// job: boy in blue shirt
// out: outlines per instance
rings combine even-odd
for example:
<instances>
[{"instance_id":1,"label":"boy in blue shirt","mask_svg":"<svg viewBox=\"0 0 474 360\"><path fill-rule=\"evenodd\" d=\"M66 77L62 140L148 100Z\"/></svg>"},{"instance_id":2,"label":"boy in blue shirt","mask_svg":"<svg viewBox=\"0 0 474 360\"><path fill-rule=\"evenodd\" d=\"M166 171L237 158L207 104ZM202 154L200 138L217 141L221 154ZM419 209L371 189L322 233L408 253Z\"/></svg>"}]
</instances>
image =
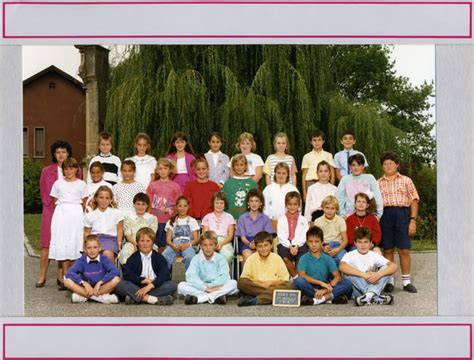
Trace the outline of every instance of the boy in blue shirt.
<instances>
[{"instance_id":1,"label":"boy in blue shirt","mask_svg":"<svg viewBox=\"0 0 474 360\"><path fill-rule=\"evenodd\" d=\"M185 295L185 304L189 305L206 302L219 304L223 305L227 303L226 295L231 295L237 293L237 281L230 279L228 261L220 254L214 251L218 243L215 231L206 231L201 235L199 243L201 250L191 261L190 265L186 272L186 281L178 284L178 294Z\"/></svg>"},{"instance_id":2,"label":"boy in blue shirt","mask_svg":"<svg viewBox=\"0 0 474 360\"><path fill-rule=\"evenodd\" d=\"M101 250L99 239L97 235L88 235L84 242L84 249L85 255L78 259L66 274L64 284L72 293L71 301L74 303L81 303L86 302L90 299L107 304L114 304L118 303L118 299L116 295L110 294L116 287L120 280L119 271L106 256L102 256L99 254Z\"/></svg>"},{"instance_id":3,"label":"boy in blue shirt","mask_svg":"<svg viewBox=\"0 0 474 360\"><path fill-rule=\"evenodd\" d=\"M301 305L318 305L330 301L336 304L346 304L351 294L351 284L348 280L341 277L335 262L331 257L322 251L323 247L324 237L323 231L318 226L313 226L306 232L306 244L309 251L301 257L298 266L299 277L293 280L296 288L302 291L303 296L301 300Z\"/></svg>"},{"instance_id":4,"label":"boy in blue shirt","mask_svg":"<svg viewBox=\"0 0 474 360\"><path fill-rule=\"evenodd\" d=\"M343 150L336 153L334 157L334 161L336 168L336 178L339 182L342 177L346 175L351 174L349 159L351 155L357 154L361 154L364 158L365 162L364 167L368 167L367 161L363 153L357 150L354 150L353 147L355 145L356 141L354 133L351 131L347 130L343 132L340 142L343 146Z\"/></svg>"}]
</instances>

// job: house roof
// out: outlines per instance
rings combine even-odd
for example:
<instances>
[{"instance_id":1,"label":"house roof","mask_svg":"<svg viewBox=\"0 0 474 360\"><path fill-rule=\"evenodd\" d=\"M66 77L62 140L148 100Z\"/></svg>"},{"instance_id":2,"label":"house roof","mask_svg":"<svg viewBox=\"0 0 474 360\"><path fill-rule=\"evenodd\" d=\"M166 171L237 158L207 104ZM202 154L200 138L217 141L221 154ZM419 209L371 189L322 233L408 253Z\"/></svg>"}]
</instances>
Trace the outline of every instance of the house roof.
<instances>
[{"instance_id":1,"label":"house roof","mask_svg":"<svg viewBox=\"0 0 474 360\"><path fill-rule=\"evenodd\" d=\"M51 65L43 70L28 78L23 81L23 86L24 86L49 73L52 72L56 73L63 77L82 89L84 89L84 84L80 81L65 72L53 65Z\"/></svg>"}]
</instances>

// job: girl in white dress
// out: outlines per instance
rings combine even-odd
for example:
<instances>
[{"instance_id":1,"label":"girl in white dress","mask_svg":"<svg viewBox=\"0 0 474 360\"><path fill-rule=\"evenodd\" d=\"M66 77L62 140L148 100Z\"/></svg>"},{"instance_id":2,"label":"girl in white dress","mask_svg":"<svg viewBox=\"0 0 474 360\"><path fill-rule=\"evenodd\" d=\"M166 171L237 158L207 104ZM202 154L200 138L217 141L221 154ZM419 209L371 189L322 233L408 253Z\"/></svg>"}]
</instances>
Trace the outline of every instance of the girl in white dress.
<instances>
[{"instance_id":1,"label":"girl in white dress","mask_svg":"<svg viewBox=\"0 0 474 360\"><path fill-rule=\"evenodd\" d=\"M136 164L135 180L143 184L144 188L146 189L152 180L152 176L156 167L156 158L150 155L149 154L151 150L151 139L147 134L143 133L139 133L135 139L135 156L125 160L131 160Z\"/></svg>"},{"instance_id":2,"label":"girl in white dress","mask_svg":"<svg viewBox=\"0 0 474 360\"><path fill-rule=\"evenodd\" d=\"M63 161L62 168L64 178L56 181L53 185L50 195L56 205L52 219L51 230L51 242L49 252L49 258L57 260L65 275L72 265L73 261L81 256L81 252L83 248L83 211L87 197L87 184L76 177L77 172L79 167L77 161L71 157ZM61 279L59 286L60 290L64 288L64 285Z\"/></svg>"}]
</instances>

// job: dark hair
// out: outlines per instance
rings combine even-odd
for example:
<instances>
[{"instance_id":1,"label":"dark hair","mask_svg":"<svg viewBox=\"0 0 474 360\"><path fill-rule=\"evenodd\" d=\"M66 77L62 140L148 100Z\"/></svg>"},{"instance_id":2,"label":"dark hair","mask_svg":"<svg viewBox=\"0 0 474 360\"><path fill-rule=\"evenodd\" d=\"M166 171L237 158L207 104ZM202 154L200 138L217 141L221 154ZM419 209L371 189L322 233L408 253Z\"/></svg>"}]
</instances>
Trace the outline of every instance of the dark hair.
<instances>
[{"instance_id":1,"label":"dark hair","mask_svg":"<svg viewBox=\"0 0 474 360\"><path fill-rule=\"evenodd\" d=\"M138 230L135 237L135 240L138 242L140 238L144 236L148 236L150 239L154 240L156 236L155 232L150 228L148 227L143 227Z\"/></svg>"},{"instance_id":2,"label":"dark hair","mask_svg":"<svg viewBox=\"0 0 474 360\"><path fill-rule=\"evenodd\" d=\"M355 137L356 139L354 132L351 130L344 130L342 134L341 135L341 140L344 136L348 135L352 136L355 141Z\"/></svg>"},{"instance_id":3,"label":"dark hair","mask_svg":"<svg viewBox=\"0 0 474 360\"><path fill-rule=\"evenodd\" d=\"M324 233L322 229L317 226L313 226L309 228L306 233L306 240L307 240L311 237L315 237L320 239L322 243L323 241L324 243Z\"/></svg>"},{"instance_id":4,"label":"dark hair","mask_svg":"<svg viewBox=\"0 0 474 360\"><path fill-rule=\"evenodd\" d=\"M145 203L148 205L150 205L150 199L148 195L146 193L140 192L135 195L133 199L133 204L140 201Z\"/></svg>"},{"instance_id":5,"label":"dark hair","mask_svg":"<svg viewBox=\"0 0 474 360\"><path fill-rule=\"evenodd\" d=\"M365 227L360 227L356 229L355 232L354 239L355 237L355 242L360 239L365 239L363 238L369 239L372 243L372 232L369 228Z\"/></svg>"},{"instance_id":6,"label":"dark hair","mask_svg":"<svg viewBox=\"0 0 474 360\"><path fill-rule=\"evenodd\" d=\"M213 137L214 137L218 138L221 142L222 144L223 142L223 141L222 137L219 132L215 131L211 132L211 133L208 138L208 142L210 142L212 138Z\"/></svg>"},{"instance_id":7,"label":"dark hair","mask_svg":"<svg viewBox=\"0 0 474 360\"><path fill-rule=\"evenodd\" d=\"M55 153L58 148L65 149L66 149L67 153L68 153L68 157L71 157L72 155L72 149L71 145L67 142L62 140L57 140L51 145L50 150L51 148L52 161L53 163L57 163L57 160L55 156Z\"/></svg>"},{"instance_id":8,"label":"dark hair","mask_svg":"<svg viewBox=\"0 0 474 360\"><path fill-rule=\"evenodd\" d=\"M348 160L349 165L350 165L354 162L355 162L359 165L365 165L365 160L363 155L359 153L358 153L351 155Z\"/></svg>"},{"instance_id":9,"label":"dark hair","mask_svg":"<svg viewBox=\"0 0 474 360\"><path fill-rule=\"evenodd\" d=\"M134 172L135 170L136 172L136 165L134 161L127 159L128 160L124 160L121 165L121 169L122 171L124 166L130 166Z\"/></svg>"},{"instance_id":10,"label":"dark hair","mask_svg":"<svg viewBox=\"0 0 474 360\"><path fill-rule=\"evenodd\" d=\"M383 154L380 159L380 164L383 165L383 163L387 160L391 160L396 163L395 164L399 165L400 163L400 159L398 155L394 152L392 151L388 151Z\"/></svg>"},{"instance_id":11,"label":"dark hair","mask_svg":"<svg viewBox=\"0 0 474 360\"><path fill-rule=\"evenodd\" d=\"M173 154L177 152L177 150L174 144L176 140L180 139L185 141L186 142L185 151L186 152L194 156L194 152L192 146L188 137L184 132L178 131L173 135L173 136L170 143L167 154Z\"/></svg>"},{"instance_id":12,"label":"dark hair","mask_svg":"<svg viewBox=\"0 0 474 360\"><path fill-rule=\"evenodd\" d=\"M273 244L273 239L271 234L265 231L261 231L257 233L254 238L254 243L256 247L259 243L268 242L271 244Z\"/></svg>"},{"instance_id":13,"label":"dark hair","mask_svg":"<svg viewBox=\"0 0 474 360\"><path fill-rule=\"evenodd\" d=\"M103 140L109 140L112 146L113 146L113 137L111 133L107 132L102 132L99 134L98 141L98 145L100 145L100 141Z\"/></svg>"},{"instance_id":14,"label":"dark hair","mask_svg":"<svg viewBox=\"0 0 474 360\"><path fill-rule=\"evenodd\" d=\"M301 195L296 191L289 191L285 196L285 206L287 205L290 200L294 198L298 199L298 200L301 206Z\"/></svg>"},{"instance_id":15,"label":"dark hair","mask_svg":"<svg viewBox=\"0 0 474 360\"><path fill-rule=\"evenodd\" d=\"M216 200L220 200L224 201L225 207L229 206L228 205L228 202L224 193L222 192L218 192L214 194L211 199L211 207L214 211L214 204Z\"/></svg>"},{"instance_id":16,"label":"dark hair","mask_svg":"<svg viewBox=\"0 0 474 360\"><path fill-rule=\"evenodd\" d=\"M376 210L376 204L377 206L374 196L371 200L369 197L366 193L365 193L359 192L361 193L357 193L354 198L354 206L358 197L364 198L366 201L368 205L367 209L366 210L368 214L373 214Z\"/></svg>"},{"instance_id":17,"label":"dark hair","mask_svg":"<svg viewBox=\"0 0 474 360\"><path fill-rule=\"evenodd\" d=\"M94 161L96 162L91 163L89 169L90 171L93 167L97 167L101 169L100 170L104 173L105 171L104 167L102 163L98 161Z\"/></svg>"},{"instance_id":18,"label":"dark hair","mask_svg":"<svg viewBox=\"0 0 474 360\"><path fill-rule=\"evenodd\" d=\"M321 137L324 142L326 139L324 132L318 129L317 129L310 132L309 137L309 142L311 142L313 138L317 137Z\"/></svg>"},{"instance_id":19,"label":"dark hair","mask_svg":"<svg viewBox=\"0 0 474 360\"><path fill-rule=\"evenodd\" d=\"M261 212L263 211L264 205L265 200L263 194L260 190L256 189L250 189L246 196L245 202L247 205L247 211L251 210L250 209L248 205L250 198L255 197L259 198L260 202L261 200L261 205L258 210Z\"/></svg>"}]
</instances>

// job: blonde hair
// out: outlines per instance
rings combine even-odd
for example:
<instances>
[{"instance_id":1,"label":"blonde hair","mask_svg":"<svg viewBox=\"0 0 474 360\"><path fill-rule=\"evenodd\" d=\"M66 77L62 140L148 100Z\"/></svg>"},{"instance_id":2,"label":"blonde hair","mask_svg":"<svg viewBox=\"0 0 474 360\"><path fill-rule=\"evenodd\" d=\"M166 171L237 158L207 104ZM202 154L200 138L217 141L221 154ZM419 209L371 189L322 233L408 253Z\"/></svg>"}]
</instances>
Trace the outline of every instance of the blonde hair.
<instances>
[{"instance_id":1,"label":"blonde hair","mask_svg":"<svg viewBox=\"0 0 474 360\"><path fill-rule=\"evenodd\" d=\"M217 246L218 242L217 235L214 231L210 230L202 233L199 240L199 244L206 240L210 240L214 242Z\"/></svg>"},{"instance_id":2,"label":"blonde hair","mask_svg":"<svg viewBox=\"0 0 474 360\"><path fill-rule=\"evenodd\" d=\"M326 197L322 200L321 206L324 211L324 208L328 205L334 205L336 209L336 211L339 211L339 204L337 198L334 196L330 195Z\"/></svg>"},{"instance_id":3,"label":"blonde hair","mask_svg":"<svg viewBox=\"0 0 474 360\"><path fill-rule=\"evenodd\" d=\"M98 141L98 145L100 145L100 142L103 140L110 141L110 143L113 147L113 137L111 133L107 132L102 132L99 134Z\"/></svg>"},{"instance_id":4,"label":"blonde hair","mask_svg":"<svg viewBox=\"0 0 474 360\"><path fill-rule=\"evenodd\" d=\"M235 146L238 151L242 151L240 149L240 143L245 140L247 140L251 143L252 147L252 151L255 151L256 149L256 143L252 134L250 133L245 132L241 134L240 135L237 140L237 142L235 145Z\"/></svg>"},{"instance_id":5,"label":"blonde hair","mask_svg":"<svg viewBox=\"0 0 474 360\"><path fill-rule=\"evenodd\" d=\"M99 245L100 247L100 241L98 236L96 235L90 234L84 239L83 246L85 248L88 242L96 241Z\"/></svg>"},{"instance_id":6,"label":"blonde hair","mask_svg":"<svg viewBox=\"0 0 474 360\"><path fill-rule=\"evenodd\" d=\"M151 139L147 134L143 133L138 133L136 136L134 143L135 151L135 156L138 152L136 147L139 141L143 139L147 141L148 145L146 152L146 154L149 154L151 150Z\"/></svg>"},{"instance_id":7,"label":"blonde hair","mask_svg":"<svg viewBox=\"0 0 474 360\"><path fill-rule=\"evenodd\" d=\"M93 210L97 209L98 205L97 198L99 194L99 193L104 191L109 193L111 201L110 202L109 207L116 208L116 204L113 197L113 193L111 189L107 186L103 185L97 189L91 202L91 207Z\"/></svg>"},{"instance_id":8,"label":"blonde hair","mask_svg":"<svg viewBox=\"0 0 474 360\"><path fill-rule=\"evenodd\" d=\"M236 162L241 161L242 161L245 163L246 167L245 171L247 172L248 170L248 161L245 155L241 154L236 154L238 155L233 156L231 162L231 169L234 170L234 166Z\"/></svg>"},{"instance_id":9,"label":"blonde hair","mask_svg":"<svg viewBox=\"0 0 474 360\"><path fill-rule=\"evenodd\" d=\"M141 237L147 236L152 240L154 241L156 236L155 232L150 228L148 227L143 227L138 230L135 237L135 240L138 242Z\"/></svg>"},{"instance_id":10,"label":"blonde hair","mask_svg":"<svg viewBox=\"0 0 474 360\"><path fill-rule=\"evenodd\" d=\"M273 144L275 152L276 151L275 147L276 143L276 139L279 138L283 138L287 141L286 142L287 147L286 145L285 153L288 154L289 150L289 140L287 134L283 132L278 132L274 137Z\"/></svg>"},{"instance_id":11,"label":"blonde hair","mask_svg":"<svg viewBox=\"0 0 474 360\"><path fill-rule=\"evenodd\" d=\"M158 180L160 179L158 171L158 167L161 165L167 167L169 170L169 178L172 178L176 173L176 167L175 163L170 160L166 158L159 158L157 162L153 176L154 180Z\"/></svg>"}]
</instances>

